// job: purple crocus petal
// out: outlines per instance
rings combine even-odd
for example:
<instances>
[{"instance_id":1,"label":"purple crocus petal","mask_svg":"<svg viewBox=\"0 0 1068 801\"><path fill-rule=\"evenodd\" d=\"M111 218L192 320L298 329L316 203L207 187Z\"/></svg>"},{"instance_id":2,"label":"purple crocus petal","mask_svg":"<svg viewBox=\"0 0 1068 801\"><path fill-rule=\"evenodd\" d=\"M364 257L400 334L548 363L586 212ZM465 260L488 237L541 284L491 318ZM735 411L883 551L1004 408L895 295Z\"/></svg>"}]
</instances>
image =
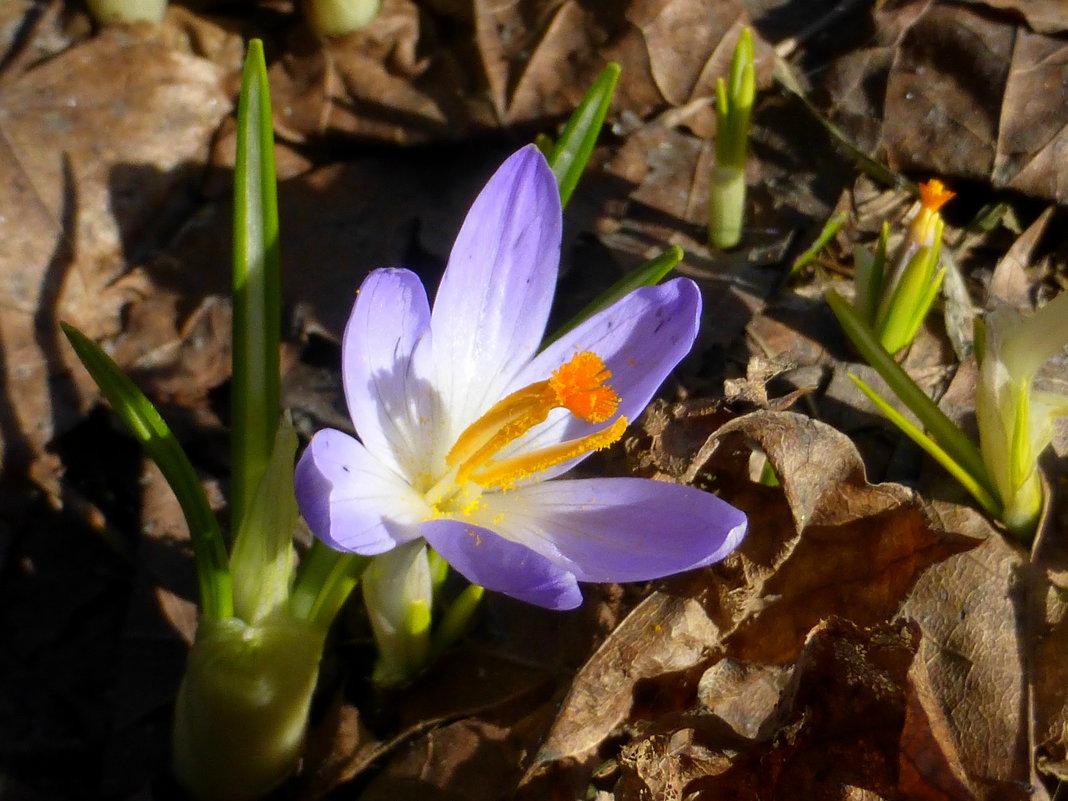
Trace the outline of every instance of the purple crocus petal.
<instances>
[{"instance_id":1,"label":"purple crocus petal","mask_svg":"<svg viewBox=\"0 0 1068 801\"><path fill-rule=\"evenodd\" d=\"M679 278L657 286L638 289L566 334L543 351L514 378L509 391L545 378L579 351L592 351L602 358L612 373L609 383L622 398L617 413L632 420L642 412L672 369L691 349L698 331L701 306L701 292L692 280ZM501 454L524 452L587 434L604 425L587 423L565 412L555 412L546 424L536 429ZM565 472L581 460L574 460L540 474L538 478L547 479Z\"/></svg>"},{"instance_id":2,"label":"purple crocus petal","mask_svg":"<svg viewBox=\"0 0 1068 801\"><path fill-rule=\"evenodd\" d=\"M555 610L573 609L581 604L582 596L574 575L526 547L504 539L489 529L454 520L433 520L421 524L420 529L427 540L450 565L472 582L529 603Z\"/></svg>"},{"instance_id":3,"label":"purple crocus petal","mask_svg":"<svg viewBox=\"0 0 1068 801\"><path fill-rule=\"evenodd\" d=\"M479 519L492 519L496 529L511 540L523 543L575 575L582 582L621 582L649 580L718 562L736 548L744 537L747 523L745 514L712 494L691 487L636 478L607 478L551 481L522 487L512 492L482 495L485 507L478 511Z\"/></svg>"},{"instance_id":4,"label":"purple crocus petal","mask_svg":"<svg viewBox=\"0 0 1068 801\"><path fill-rule=\"evenodd\" d=\"M431 322L434 333L434 359L453 424L463 428L500 397L500 389L535 352L541 343L557 279L561 233L561 206L556 181L542 154L532 145L512 155L497 171L474 202L459 233L435 299Z\"/></svg>"},{"instance_id":5,"label":"purple crocus petal","mask_svg":"<svg viewBox=\"0 0 1068 801\"><path fill-rule=\"evenodd\" d=\"M425 503L412 489L407 482L374 457L360 442L347 434L333 429L325 429L316 433L300 458L295 471L294 488L300 511L314 535L332 548L367 555L381 553L421 536L416 524L430 512Z\"/></svg>"},{"instance_id":6,"label":"purple crocus petal","mask_svg":"<svg viewBox=\"0 0 1068 801\"><path fill-rule=\"evenodd\" d=\"M369 274L362 284L344 333L342 345L342 372L348 409L361 440L369 451L398 472L413 476L425 469L430 437L421 432L433 429L437 417L436 400L428 380L419 374L413 359L413 352L422 337L429 336L430 310L425 291L417 275L405 269L378 269Z\"/></svg>"}]
</instances>

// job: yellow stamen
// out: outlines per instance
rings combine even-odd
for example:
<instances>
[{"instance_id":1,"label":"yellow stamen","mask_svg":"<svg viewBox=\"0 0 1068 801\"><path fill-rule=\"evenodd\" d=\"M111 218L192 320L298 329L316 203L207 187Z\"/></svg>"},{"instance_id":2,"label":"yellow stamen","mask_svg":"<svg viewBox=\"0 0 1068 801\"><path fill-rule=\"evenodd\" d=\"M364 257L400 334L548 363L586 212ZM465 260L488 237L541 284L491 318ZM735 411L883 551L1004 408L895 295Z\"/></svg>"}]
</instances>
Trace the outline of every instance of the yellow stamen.
<instances>
[{"instance_id":1,"label":"yellow stamen","mask_svg":"<svg viewBox=\"0 0 1068 801\"><path fill-rule=\"evenodd\" d=\"M554 408L566 408L577 417L590 422L602 422L613 415L619 404L619 396L606 382L611 374L600 357L590 351L582 351L551 374L549 380L536 382L511 394L497 403L462 433L446 456L446 465L457 468L456 483L462 484L504 447L544 421Z\"/></svg>"},{"instance_id":2,"label":"yellow stamen","mask_svg":"<svg viewBox=\"0 0 1068 801\"><path fill-rule=\"evenodd\" d=\"M451 467L472 461L483 462L510 442L544 420L553 406L549 404L548 381L534 383L511 394L500 401L461 434L446 456L446 464Z\"/></svg>"},{"instance_id":3,"label":"yellow stamen","mask_svg":"<svg viewBox=\"0 0 1068 801\"><path fill-rule=\"evenodd\" d=\"M567 461L590 452L607 448L621 438L627 426L627 418L621 417L606 428L575 440L560 443L532 452L493 463L487 468L471 476L471 480L485 488L510 489L519 480L541 472Z\"/></svg>"}]
</instances>

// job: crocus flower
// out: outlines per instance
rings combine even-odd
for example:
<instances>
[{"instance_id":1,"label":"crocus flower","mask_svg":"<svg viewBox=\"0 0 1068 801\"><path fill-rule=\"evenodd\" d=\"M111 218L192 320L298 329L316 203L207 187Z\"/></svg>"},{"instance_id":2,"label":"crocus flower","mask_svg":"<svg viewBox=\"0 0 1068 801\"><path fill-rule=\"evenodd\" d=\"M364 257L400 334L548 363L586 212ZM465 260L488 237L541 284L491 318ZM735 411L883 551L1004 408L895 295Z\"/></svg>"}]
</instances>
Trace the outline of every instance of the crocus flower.
<instances>
[{"instance_id":1,"label":"crocus flower","mask_svg":"<svg viewBox=\"0 0 1068 801\"><path fill-rule=\"evenodd\" d=\"M1038 458L1053 439L1053 419L1068 413L1068 396L1033 389L1033 379L1045 362L1068 345L1068 293L1062 292L1032 316L1024 317L1012 307L1002 305L986 316L985 339L976 396L976 413L983 459L1003 504L1002 519L1010 530L1024 539L1030 539L1043 509L1042 481L1038 468Z\"/></svg>"},{"instance_id":2,"label":"crocus flower","mask_svg":"<svg viewBox=\"0 0 1068 801\"><path fill-rule=\"evenodd\" d=\"M373 556L422 537L470 582L546 608L569 609L582 603L578 583L647 580L714 563L736 547L745 533L746 516L715 496L690 487L633 478L557 479L591 452L614 444L695 340L702 301L696 284L684 278L637 290L539 351L557 281L562 212L554 176L538 150L528 146L507 159L475 200L455 243L432 310L417 275L401 268L372 271L361 287L343 337L343 380L349 411L360 440L330 428L316 433L297 465L296 490L299 506L315 536L337 549Z\"/></svg>"},{"instance_id":3,"label":"crocus flower","mask_svg":"<svg viewBox=\"0 0 1068 801\"><path fill-rule=\"evenodd\" d=\"M874 253L858 246L855 252L855 307L875 332L884 348L893 355L911 344L938 294L946 272L940 266L941 244L944 225L940 212L941 207L956 195L940 181L934 179L920 185L921 207L909 227L907 235L891 267L887 270L886 259L889 228L885 223Z\"/></svg>"}]
</instances>

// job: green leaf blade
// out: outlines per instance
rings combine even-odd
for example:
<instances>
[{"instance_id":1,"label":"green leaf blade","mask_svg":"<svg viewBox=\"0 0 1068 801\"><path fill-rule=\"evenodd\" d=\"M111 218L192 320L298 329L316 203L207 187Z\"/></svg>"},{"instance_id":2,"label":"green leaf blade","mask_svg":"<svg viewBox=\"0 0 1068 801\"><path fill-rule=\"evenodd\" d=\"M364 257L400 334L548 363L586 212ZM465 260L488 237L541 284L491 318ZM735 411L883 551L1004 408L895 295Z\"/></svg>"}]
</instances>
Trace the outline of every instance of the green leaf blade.
<instances>
[{"instance_id":1,"label":"green leaf blade","mask_svg":"<svg viewBox=\"0 0 1068 801\"><path fill-rule=\"evenodd\" d=\"M945 469L971 494L987 513L996 519L1000 518L1002 510L1001 504L964 468L933 440L900 413L884 399L869 385L857 376L849 372L849 377L876 406L882 414L940 464Z\"/></svg>"},{"instance_id":2,"label":"green leaf blade","mask_svg":"<svg viewBox=\"0 0 1068 801\"><path fill-rule=\"evenodd\" d=\"M237 157L235 166L234 235L232 293L234 304L232 344L233 374L231 393L231 444L232 466L231 521L235 530L241 523L269 460L280 413L280 272L277 194L273 142L273 128L267 74L261 41L251 40L245 64L238 113Z\"/></svg>"},{"instance_id":3,"label":"green leaf blade","mask_svg":"<svg viewBox=\"0 0 1068 801\"><path fill-rule=\"evenodd\" d=\"M603 125L621 72L620 65L611 61L595 80L574 111L554 147L548 160L559 185L562 206L566 207L585 169Z\"/></svg>"},{"instance_id":4,"label":"green leaf blade","mask_svg":"<svg viewBox=\"0 0 1068 801\"><path fill-rule=\"evenodd\" d=\"M205 617L220 620L231 616L233 611L232 581L228 566L226 549L219 526L199 479L186 454L159 413L148 399L98 345L72 326L61 322L61 327L79 358L118 416L160 469L179 502L188 526L194 551L200 596L200 609Z\"/></svg>"},{"instance_id":5,"label":"green leaf blade","mask_svg":"<svg viewBox=\"0 0 1068 801\"><path fill-rule=\"evenodd\" d=\"M828 290L826 294L827 301L849 339L865 359L878 373L931 434L934 441L990 495L996 497L984 462L978 449L937 406L894 360L878 341L872 331L860 318L855 309L833 290Z\"/></svg>"},{"instance_id":6,"label":"green leaf blade","mask_svg":"<svg viewBox=\"0 0 1068 801\"><path fill-rule=\"evenodd\" d=\"M370 563L371 558L352 553L338 552L315 538L300 563L289 601L290 612L296 619L306 621L324 630L330 626L340 609L358 583L362 574Z\"/></svg>"}]
</instances>

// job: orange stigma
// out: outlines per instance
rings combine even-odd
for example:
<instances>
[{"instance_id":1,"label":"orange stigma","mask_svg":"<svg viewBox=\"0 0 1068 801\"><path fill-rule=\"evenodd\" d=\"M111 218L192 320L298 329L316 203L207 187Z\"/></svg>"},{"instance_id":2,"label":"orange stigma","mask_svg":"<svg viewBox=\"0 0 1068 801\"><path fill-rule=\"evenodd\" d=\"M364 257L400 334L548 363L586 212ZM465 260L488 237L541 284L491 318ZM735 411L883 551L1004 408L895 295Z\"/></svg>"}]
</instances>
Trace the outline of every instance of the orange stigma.
<instances>
[{"instance_id":1,"label":"orange stigma","mask_svg":"<svg viewBox=\"0 0 1068 801\"><path fill-rule=\"evenodd\" d=\"M957 194L950 190L938 179L933 179L919 185L919 189L923 208L932 212L937 212L950 200Z\"/></svg>"},{"instance_id":2,"label":"orange stigma","mask_svg":"<svg viewBox=\"0 0 1068 801\"><path fill-rule=\"evenodd\" d=\"M548 381L548 386L555 394L558 405L569 410L574 415L589 422L602 422L614 415L619 403L619 396L606 382L612 375L600 357L590 351L578 352L570 361L554 371Z\"/></svg>"}]
</instances>

